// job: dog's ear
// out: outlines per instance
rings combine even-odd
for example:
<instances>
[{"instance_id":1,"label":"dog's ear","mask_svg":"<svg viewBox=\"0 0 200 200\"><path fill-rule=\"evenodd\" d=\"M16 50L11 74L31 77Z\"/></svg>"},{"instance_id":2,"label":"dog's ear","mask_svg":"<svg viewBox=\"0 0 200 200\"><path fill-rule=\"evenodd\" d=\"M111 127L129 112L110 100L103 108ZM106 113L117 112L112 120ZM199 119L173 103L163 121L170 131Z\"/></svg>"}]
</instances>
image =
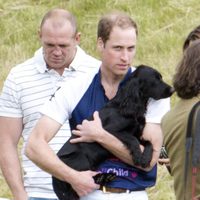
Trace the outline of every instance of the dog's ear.
<instances>
[{"instance_id":1,"label":"dog's ear","mask_svg":"<svg viewBox=\"0 0 200 200\"><path fill-rule=\"evenodd\" d=\"M119 104L120 112L121 113L126 116L133 116L138 115L138 112L143 111L143 108L141 108L141 101L139 87L139 81L137 77L133 77L133 76L127 81L126 85L121 88L117 96Z\"/></svg>"}]
</instances>

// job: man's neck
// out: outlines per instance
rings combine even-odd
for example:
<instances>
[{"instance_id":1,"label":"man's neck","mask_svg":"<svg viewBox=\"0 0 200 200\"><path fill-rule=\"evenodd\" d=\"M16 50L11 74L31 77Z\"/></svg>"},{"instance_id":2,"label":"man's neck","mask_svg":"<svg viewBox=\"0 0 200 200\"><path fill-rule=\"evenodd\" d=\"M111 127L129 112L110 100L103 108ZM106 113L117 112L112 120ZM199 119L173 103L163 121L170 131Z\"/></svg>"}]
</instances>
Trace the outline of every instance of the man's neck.
<instances>
[{"instance_id":1,"label":"man's neck","mask_svg":"<svg viewBox=\"0 0 200 200\"><path fill-rule=\"evenodd\" d=\"M116 94L118 90L119 85L121 81L124 78L121 76L115 76L112 74L108 72L106 72L102 70L101 71L101 83L105 91L105 93L108 98L108 99L112 99Z\"/></svg>"}]
</instances>

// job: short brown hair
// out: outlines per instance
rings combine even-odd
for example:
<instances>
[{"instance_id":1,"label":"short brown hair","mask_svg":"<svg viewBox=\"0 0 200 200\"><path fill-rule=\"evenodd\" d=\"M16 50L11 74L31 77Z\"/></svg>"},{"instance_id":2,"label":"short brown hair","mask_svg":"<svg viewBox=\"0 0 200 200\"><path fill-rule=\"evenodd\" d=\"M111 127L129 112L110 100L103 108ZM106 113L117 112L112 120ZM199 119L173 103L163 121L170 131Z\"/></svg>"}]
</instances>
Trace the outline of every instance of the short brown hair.
<instances>
[{"instance_id":1,"label":"short brown hair","mask_svg":"<svg viewBox=\"0 0 200 200\"><path fill-rule=\"evenodd\" d=\"M40 31L47 20L53 18L57 19L61 18L59 19L64 19L63 22L67 21L71 23L72 27L74 30L74 34L78 33L77 32L77 24L75 16L73 14L66 10L58 8L54 8L56 9L53 9L47 12L44 16L41 22L40 27Z\"/></svg>"},{"instance_id":2,"label":"short brown hair","mask_svg":"<svg viewBox=\"0 0 200 200\"><path fill-rule=\"evenodd\" d=\"M117 26L121 28L127 28L131 27L135 28L137 36L138 34L138 30L136 22L129 16L125 13L117 11L113 11L113 12L107 14L103 16L100 20L98 24L98 28L97 37L102 39L103 42L106 43L110 36L110 34L114 26Z\"/></svg>"}]
</instances>

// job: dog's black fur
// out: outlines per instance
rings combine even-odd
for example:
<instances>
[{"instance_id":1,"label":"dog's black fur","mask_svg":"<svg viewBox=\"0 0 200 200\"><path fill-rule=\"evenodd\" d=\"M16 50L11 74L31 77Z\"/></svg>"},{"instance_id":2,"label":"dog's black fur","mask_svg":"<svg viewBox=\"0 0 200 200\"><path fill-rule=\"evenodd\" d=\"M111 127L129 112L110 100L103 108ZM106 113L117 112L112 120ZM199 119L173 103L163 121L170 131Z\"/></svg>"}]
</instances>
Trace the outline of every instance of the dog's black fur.
<instances>
[{"instance_id":1,"label":"dog's black fur","mask_svg":"<svg viewBox=\"0 0 200 200\"><path fill-rule=\"evenodd\" d=\"M135 71L131 75L126 84L118 91L117 95L104 106L99 112L103 127L107 131L112 134L123 142L129 150L132 156L134 164L144 167L149 166L152 156L153 149L151 143L147 141L141 141L142 132L145 125L145 115L149 98L157 100L171 96L173 92L173 89L163 81L160 73L154 69L148 66L141 65L137 67ZM58 154L59 157L64 163L73 168L80 171L87 170L95 170L100 163L113 155L97 143L83 143L71 144L68 140L61 149ZM80 198L78 196L72 188L70 184L61 181L54 177L53 178L53 184L54 190L60 200L75 200ZM141 142L145 147L144 153L142 153L139 146Z\"/></svg>"}]
</instances>

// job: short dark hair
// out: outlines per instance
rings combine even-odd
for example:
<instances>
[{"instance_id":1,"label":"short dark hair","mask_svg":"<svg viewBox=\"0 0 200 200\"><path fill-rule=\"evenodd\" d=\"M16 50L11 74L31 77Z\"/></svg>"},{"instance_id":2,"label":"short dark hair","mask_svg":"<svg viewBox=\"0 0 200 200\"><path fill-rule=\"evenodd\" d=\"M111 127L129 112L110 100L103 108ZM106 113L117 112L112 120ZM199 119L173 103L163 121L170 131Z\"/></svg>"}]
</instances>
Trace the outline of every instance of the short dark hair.
<instances>
[{"instance_id":1,"label":"short dark hair","mask_svg":"<svg viewBox=\"0 0 200 200\"><path fill-rule=\"evenodd\" d=\"M98 25L98 27L97 38L101 38L104 43L109 39L110 35L111 32L114 26L117 26L121 28L127 28L131 27L135 28L137 36L138 34L138 30L136 22L129 16L125 13L117 11L113 11L103 16L102 17L99 22Z\"/></svg>"}]
</instances>

